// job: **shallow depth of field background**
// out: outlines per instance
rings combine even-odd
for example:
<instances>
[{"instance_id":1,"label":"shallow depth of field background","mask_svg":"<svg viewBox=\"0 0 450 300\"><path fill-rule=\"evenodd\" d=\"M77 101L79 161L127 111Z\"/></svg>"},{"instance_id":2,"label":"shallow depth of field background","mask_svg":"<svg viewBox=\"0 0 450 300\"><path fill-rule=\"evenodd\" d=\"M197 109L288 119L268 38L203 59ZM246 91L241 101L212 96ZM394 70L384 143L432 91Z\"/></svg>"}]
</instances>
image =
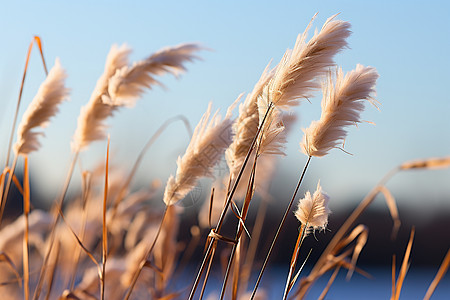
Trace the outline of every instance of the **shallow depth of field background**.
<instances>
[{"instance_id":1,"label":"shallow depth of field background","mask_svg":"<svg viewBox=\"0 0 450 300\"><path fill-rule=\"evenodd\" d=\"M243 3L239 1L198 1L194 2L168 1L95 1L83 1L59 3L52 1L3 2L0 9L0 102L0 150L6 149L28 45L34 35L41 36L48 67L52 66L57 56L69 74L67 84L72 90L70 101L63 104L58 115L46 130L41 149L30 156L33 196L48 206L60 190L71 157L70 142L81 106L86 104L98 78L102 72L106 56L113 43L126 43L133 48L132 60L139 60L162 47L187 42L199 42L209 49L200 53L201 59L187 65L188 72L177 79L166 75L161 81L167 88L155 87L140 100L134 109L123 109L109 120L113 163L129 168L148 139L166 119L183 113L194 127L210 102L224 113L229 104L242 92L250 92L264 68L272 58L275 66L286 49L292 47L298 34L303 31L314 14L319 13L312 28L320 28L328 17L339 12L338 18L351 22L353 34L349 39L350 48L338 55L335 61L348 72L358 64L375 66L381 75L377 85L377 99L381 102L380 111L368 106L362 118L374 122L376 126L364 123L350 130L345 148L352 156L336 149L325 158L313 160L301 192L314 189L319 179L331 198L330 229L355 206L387 171L406 160L450 155L450 96L448 92L450 61L450 3L443 1L383 1L258 1ZM450 238L444 216L450 213L450 172L443 170L400 173L390 181L388 186L397 200L406 233L411 225L419 226L417 238L427 234L436 244L417 245L426 254L426 246L437 251L433 261L440 261L449 247ZM320 92L317 97L303 102L295 111L299 118L290 132L285 157L280 159L280 167L272 183L275 208L280 207L280 212L272 217L274 221L279 220L307 157L298 151L303 129L320 116ZM159 178L164 184L168 176L176 170L176 157L183 153L189 139L180 121L171 125L146 155L134 184L136 188ZM45 76L36 50L32 56L27 77L20 116L34 95ZM84 168L92 168L105 156L106 142L96 142L80 156ZM371 214L381 217L386 225L381 234L390 235L389 215L383 200L378 199ZM209 192L209 180L201 183L199 200ZM79 187L77 171L71 187L75 191ZM194 215L195 205L186 209L188 215ZM0 163L4 164L4 150L0 154ZM403 239L398 245L400 249L407 244ZM433 222L438 216L441 223Z\"/></svg>"}]
</instances>

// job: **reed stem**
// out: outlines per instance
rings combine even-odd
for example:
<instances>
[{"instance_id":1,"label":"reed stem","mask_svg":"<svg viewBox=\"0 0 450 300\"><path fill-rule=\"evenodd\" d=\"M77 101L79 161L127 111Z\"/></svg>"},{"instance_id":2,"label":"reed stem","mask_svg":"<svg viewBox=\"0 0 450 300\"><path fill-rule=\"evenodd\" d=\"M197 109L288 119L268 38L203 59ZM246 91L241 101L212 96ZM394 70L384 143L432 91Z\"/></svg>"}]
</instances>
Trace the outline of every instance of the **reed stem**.
<instances>
[{"instance_id":1,"label":"reed stem","mask_svg":"<svg viewBox=\"0 0 450 300\"><path fill-rule=\"evenodd\" d=\"M287 208L286 209L283 217L280 223L274 238L272 242L268 253L266 257L260 272L256 283L254 288L250 300L254 299L258 287L266 267L271 254L275 244L279 236L281 230L284 225L285 221L290 210L295 199L300 186L302 182L307 169L311 160L311 156L309 156L298 182L295 190Z\"/></svg>"}]
</instances>

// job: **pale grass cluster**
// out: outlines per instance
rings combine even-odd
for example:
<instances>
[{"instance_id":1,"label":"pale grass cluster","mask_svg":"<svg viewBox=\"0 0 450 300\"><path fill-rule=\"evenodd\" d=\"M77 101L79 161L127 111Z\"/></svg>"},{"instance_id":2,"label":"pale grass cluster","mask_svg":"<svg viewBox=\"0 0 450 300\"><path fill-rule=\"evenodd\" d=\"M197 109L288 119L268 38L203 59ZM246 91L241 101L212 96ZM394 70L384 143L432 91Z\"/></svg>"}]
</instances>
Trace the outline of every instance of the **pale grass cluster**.
<instances>
[{"instance_id":1,"label":"pale grass cluster","mask_svg":"<svg viewBox=\"0 0 450 300\"><path fill-rule=\"evenodd\" d=\"M164 211L149 202L158 203L162 185L158 179L138 191L132 190L130 183L141 157L125 181L125 173L109 163L109 141L106 161L92 171L82 169L82 188L64 208L63 203L74 168L69 173L61 197L55 204L56 217L35 208L0 228L0 292L2 299L30 299L33 291L35 299L61 299L193 299L197 292L209 299L268 299L268 293L258 286L280 233L301 185L312 157L325 155L345 141L348 126L359 123L366 100L374 105L375 86L378 76L376 68L359 65L347 74L334 66L334 56L346 46L351 24L336 19L336 15L329 18L320 30L307 41L307 34L313 22L298 37L293 49L288 49L276 67L267 66L252 91L239 106L239 117L233 118L232 113L242 94L229 107L224 118L209 105L196 127L184 154L178 157L176 174L167 180L163 195ZM306 192L305 197L299 201L295 216L302 224L292 256L283 299L287 299L300 277L295 297L303 299L316 281L327 272L334 272L319 298L324 299L339 271L347 268L349 278L354 271L366 274L355 265L368 239L368 229L364 224L355 225L357 219L379 193L384 195L396 226L400 223L394 198L385 185L396 172L412 169L429 169L450 167L450 158L444 157L403 163L383 178L337 231L306 277L296 267L303 240L309 233L326 229L330 215L329 198L319 182L314 193ZM164 48L142 60L129 64L131 49L125 45L112 47L106 59L105 67L86 106L82 107L71 148L77 154L94 141L104 139L107 133L105 122L118 108L134 106L145 90L161 84L156 77L167 73L177 76L186 70L185 63L196 59L195 53L202 49L198 44L183 44ZM311 97L323 80L322 117L305 129L301 148L308 158L290 202L280 223L252 291L248 289L255 270L257 255L267 250L262 242L272 239L263 230L270 191L270 184L277 167L277 158L283 154L288 130L292 130L296 115L291 109L302 99ZM65 84L66 74L57 60L25 113L17 131L18 138L13 151L24 156L39 148L38 136L43 133L31 130L45 125L58 111L58 106L69 94ZM191 236L183 242L179 239L182 208L176 204L183 200L203 177L215 177L215 168L225 155L229 171L226 176L216 178L213 190L198 215L198 223L190 228ZM23 185L17 180L11 183L15 168L7 165L0 177L2 211L12 184L23 194L24 204L29 208L28 168ZM221 292L216 287L210 295L204 294L208 278L215 267L214 256L220 255L224 275ZM413 237L412 233L399 276L395 281L395 263L393 274L392 299L398 299L408 267ZM191 265L194 251L203 253L204 257L197 274L184 275L184 267ZM450 250L425 297L429 298L450 265ZM254 226L247 219L255 193L261 196ZM233 218L229 224L236 226L236 234L229 237L220 232L226 216ZM187 296L191 278L195 280ZM3 191L7 175L9 182Z\"/></svg>"}]
</instances>

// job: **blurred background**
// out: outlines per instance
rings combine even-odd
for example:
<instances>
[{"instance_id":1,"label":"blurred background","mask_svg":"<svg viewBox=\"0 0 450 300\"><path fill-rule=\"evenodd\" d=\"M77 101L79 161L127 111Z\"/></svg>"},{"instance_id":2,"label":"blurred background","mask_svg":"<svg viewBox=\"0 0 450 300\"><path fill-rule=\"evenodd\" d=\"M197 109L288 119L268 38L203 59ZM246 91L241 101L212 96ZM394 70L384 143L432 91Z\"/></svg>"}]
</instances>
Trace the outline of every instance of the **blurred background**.
<instances>
[{"instance_id":1,"label":"blurred background","mask_svg":"<svg viewBox=\"0 0 450 300\"><path fill-rule=\"evenodd\" d=\"M199 53L201 59L187 65L188 72L176 79L168 75L160 79L166 88L158 86L147 92L134 109L123 109L108 121L111 138L112 164L124 166L126 173L149 138L167 119L182 114L195 126L211 100L215 109L220 109L223 114L240 93L250 92L266 65L272 60L275 66L287 48L292 48L298 34L303 32L313 15L318 12L309 35L321 27L327 18L339 12L338 18L351 22L353 33L348 41L350 47L336 57L336 63L348 72L359 63L376 67L380 75L377 86L377 100L381 103L380 110L368 106L362 118L376 124L363 123L356 128L351 128L344 147L351 155L335 149L326 157L312 161L300 193L315 189L318 179L331 198L330 231L316 238L324 244L354 207L388 171L405 161L422 158L448 156L450 152L450 97L448 92L450 61L450 4L446 1L382 1L257 1L245 3L238 1L127 1L86 1L66 2L44 1L3 1L0 11L0 28L2 43L0 50L0 94L2 105L0 112L0 148L6 150L28 46L34 35L41 37L49 69L57 56L69 75L67 84L71 89L70 100L60 107L60 112L45 131L41 149L29 157L35 206L48 207L60 190L71 159L70 142L75 129L80 108L86 104L103 69L106 56L112 44L128 44L133 50L131 60L140 60L161 48L185 42L197 42L209 49ZM417 226L416 243L412 263L437 267L450 245L449 221L450 205L450 169L427 171L410 171L399 173L389 182L388 187L396 199L403 224L397 242L390 242L391 220L383 198L377 199L362 222L371 225L369 242L361 257L362 264L390 264L392 252L403 253L411 226ZM285 157L281 157L272 185L273 200L268 218L269 227L277 223L291 195L306 159L299 149L303 129L320 116L320 92L310 102L304 101L295 110L298 120L289 133ZM176 171L176 157L183 153L190 139L182 122L171 124L146 155L133 184L136 189L159 179L162 183L161 194L168 176ZM19 118L45 77L39 55L35 48L31 58ZM83 169L92 169L105 158L106 142L96 142L80 155ZM202 201L209 193L209 181L201 182L193 205L186 205L185 222L191 223ZM80 176L78 167L71 186L72 191L79 189ZM297 231L296 219L290 218L290 232ZM0 161L4 165L5 153L2 149Z\"/></svg>"}]
</instances>

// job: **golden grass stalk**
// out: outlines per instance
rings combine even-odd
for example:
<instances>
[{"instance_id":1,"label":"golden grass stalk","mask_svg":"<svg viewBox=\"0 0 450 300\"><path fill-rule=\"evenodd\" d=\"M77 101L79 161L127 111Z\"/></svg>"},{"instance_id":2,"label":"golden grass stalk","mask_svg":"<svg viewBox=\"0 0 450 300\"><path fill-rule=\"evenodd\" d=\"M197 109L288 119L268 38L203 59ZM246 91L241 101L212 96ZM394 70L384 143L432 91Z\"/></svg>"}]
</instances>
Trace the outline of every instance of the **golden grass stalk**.
<instances>
[{"instance_id":1,"label":"golden grass stalk","mask_svg":"<svg viewBox=\"0 0 450 300\"><path fill-rule=\"evenodd\" d=\"M404 163L399 166L399 169L403 170L416 169L435 169L446 168L450 167L450 157L441 157L439 158L430 158L426 159L409 161Z\"/></svg>"},{"instance_id":2,"label":"golden grass stalk","mask_svg":"<svg viewBox=\"0 0 450 300\"><path fill-rule=\"evenodd\" d=\"M444 276L448 269L450 265L450 248L442 262L438 271L435 277L429 287L424 297L424 300L429 300L430 298L433 294L437 286Z\"/></svg>"},{"instance_id":3,"label":"golden grass stalk","mask_svg":"<svg viewBox=\"0 0 450 300\"><path fill-rule=\"evenodd\" d=\"M28 162L28 158L29 157L25 156L24 167L24 193L23 197L24 211L24 218L25 222L23 242L23 263L24 285L24 298L27 300L29 299L29 224L30 202L30 192L29 175Z\"/></svg>"},{"instance_id":4,"label":"golden grass stalk","mask_svg":"<svg viewBox=\"0 0 450 300\"><path fill-rule=\"evenodd\" d=\"M231 144L232 130L232 111L236 102L229 107L225 117L222 121L217 112L211 116L211 111L212 103L208 104L208 109L202 117L195 129L193 135L184 155L177 160L177 170L175 176L170 176L167 182L164 194L164 203L167 205L173 205L185 197L195 186L199 178L204 177L213 177L212 168L218 163L226 149Z\"/></svg>"},{"instance_id":5,"label":"golden grass stalk","mask_svg":"<svg viewBox=\"0 0 450 300\"><path fill-rule=\"evenodd\" d=\"M34 36L32 41L30 42L26 58L25 65L18 97L16 108L13 121L8 147L7 154L5 162L5 166L8 166L9 163L10 153L12 146L16 123L21 102L24 85L28 68L28 65L31 53L34 43L38 46L43 64L44 69L46 76L48 73L43 53L42 42L39 36Z\"/></svg>"},{"instance_id":6,"label":"golden grass stalk","mask_svg":"<svg viewBox=\"0 0 450 300\"><path fill-rule=\"evenodd\" d=\"M105 294L105 288L106 264L108 253L108 234L106 218L107 207L108 187L109 157L110 143L110 139L108 136L107 150L106 159L105 174L104 195L103 199L102 222L102 269L100 278L101 292L101 299L104 300Z\"/></svg>"},{"instance_id":7,"label":"golden grass stalk","mask_svg":"<svg viewBox=\"0 0 450 300\"><path fill-rule=\"evenodd\" d=\"M332 148L337 148L339 144L344 142L347 132L344 128L347 126L356 124L360 122L360 115L364 108L363 99L373 103L372 95L375 93L375 86L378 74L374 68L357 65L356 69L348 73L344 76L342 69L338 70L336 76L336 82L333 86L331 71L328 75L328 79L323 88L322 112L320 120L312 122L309 128L303 130L304 134L303 140L300 145L302 150L306 155L320 157L326 155Z\"/></svg>"},{"instance_id":8,"label":"golden grass stalk","mask_svg":"<svg viewBox=\"0 0 450 300\"><path fill-rule=\"evenodd\" d=\"M320 85L315 81L318 77L325 74L330 66L334 65L333 57L340 51L347 46L347 39L350 34L350 23L339 20L335 20L336 15L327 19L320 31L315 33L313 37L306 43L307 34L315 17L315 15L304 32L298 36L295 44L293 50L287 50L277 67L276 71L269 85L269 98L278 108L287 109L300 103L296 99L311 97L313 91L317 89Z\"/></svg>"},{"instance_id":9,"label":"golden grass stalk","mask_svg":"<svg viewBox=\"0 0 450 300\"><path fill-rule=\"evenodd\" d=\"M410 258L411 252L414 236L415 231L414 226L411 230L410 237L405 253L401 267L395 286L395 288L394 292L391 296L391 300L398 300L400 297L400 295L403 283L410 265Z\"/></svg>"}]
</instances>

